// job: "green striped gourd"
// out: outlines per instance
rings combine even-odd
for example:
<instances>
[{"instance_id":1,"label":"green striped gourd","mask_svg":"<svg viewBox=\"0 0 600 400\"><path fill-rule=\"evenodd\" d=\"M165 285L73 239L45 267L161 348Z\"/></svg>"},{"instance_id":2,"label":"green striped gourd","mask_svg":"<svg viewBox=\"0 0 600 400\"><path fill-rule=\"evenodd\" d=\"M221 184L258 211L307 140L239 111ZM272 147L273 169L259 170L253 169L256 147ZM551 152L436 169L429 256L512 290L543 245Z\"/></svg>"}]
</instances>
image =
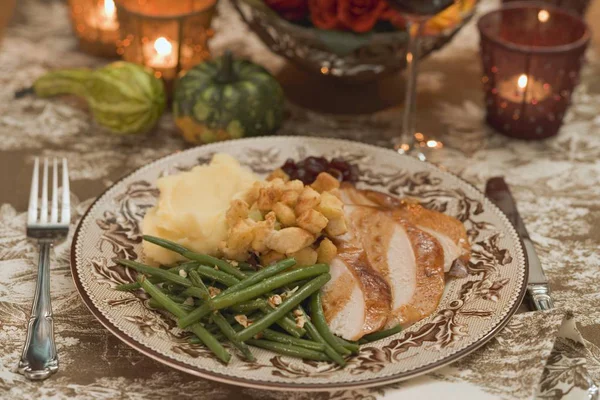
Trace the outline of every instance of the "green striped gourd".
<instances>
[{"instance_id":1,"label":"green striped gourd","mask_svg":"<svg viewBox=\"0 0 600 400\"><path fill-rule=\"evenodd\" d=\"M166 99L164 86L161 80L156 78L150 69L131 63L119 61L107 65L96 70L82 69L68 69L49 72L41 77L34 83L33 88L36 94L41 97L47 97L64 94L72 94L85 98L96 122L117 134L130 134L147 132L156 124L165 107Z\"/></svg>"},{"instance_id":2,"label":"green striped gourd","mask_svg":"<svg viewBox=\"0 0 600 400\"><path fill-rule=\"evenodd\" d=\"M282 88L272 75L262 67L245 60L233 60L231 53L227 51L224 56L218 59L202 63L189 70L176 84L173 105L175 121L187 142L199 144L241 137L273 134L282 124L284 109L284 98Z\"/></svg>"}]
</instances>

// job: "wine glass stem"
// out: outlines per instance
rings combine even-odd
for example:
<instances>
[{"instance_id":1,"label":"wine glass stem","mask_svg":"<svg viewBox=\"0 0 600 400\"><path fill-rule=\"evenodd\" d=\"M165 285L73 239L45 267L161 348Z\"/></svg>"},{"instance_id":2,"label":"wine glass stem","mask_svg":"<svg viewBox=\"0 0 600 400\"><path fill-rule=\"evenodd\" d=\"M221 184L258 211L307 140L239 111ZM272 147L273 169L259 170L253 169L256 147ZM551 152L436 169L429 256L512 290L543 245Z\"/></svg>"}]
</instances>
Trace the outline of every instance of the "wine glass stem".
<instances>
[{"instance_id":1,"label":"wine glass stem","mask_svg":"<svg viewBox=\"0 0 600 400\"><path fill-rule=\"evenodd\" d=\"M409 147L405 152L409 151L411 147L418 147L419 143L415 141L416 119L416 94L419 54L420 39L425 21L417 20L410 20L407 25L409 36L409 42L406 56L407 84L405 96L402 133L402 144Z\"/></svg>"}]
</instances>

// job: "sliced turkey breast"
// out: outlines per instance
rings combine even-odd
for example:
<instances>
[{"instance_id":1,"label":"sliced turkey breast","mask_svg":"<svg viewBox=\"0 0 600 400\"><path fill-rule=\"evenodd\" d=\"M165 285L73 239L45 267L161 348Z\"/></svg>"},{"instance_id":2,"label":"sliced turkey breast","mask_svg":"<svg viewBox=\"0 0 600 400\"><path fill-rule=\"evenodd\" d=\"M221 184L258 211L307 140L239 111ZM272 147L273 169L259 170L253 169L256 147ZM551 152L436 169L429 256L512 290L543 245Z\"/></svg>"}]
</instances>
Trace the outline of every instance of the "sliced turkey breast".
<instances>
[{"instance_id":1,"label":"sliced turkey breast","mask_svg":"<svg viewBox=\"0 0 600 400\"><path fill-rule=\"evenodd\" d=\"M468 259L470 250L465 229L460 221L441 213L375 191L359 190L350 185L343 185L340 192L343 200L348 233L336 240L338 255L331 265L332 280L323 288L323 304L326 318L332 331L345 339L356 340L368 333L400 324L407 326L420 320L435 311L443 294L445 282L444 272L458 259Z\"/></svg>"},{"instance_id":2,"label":"sliced turkey breast","mask_svg":"<svg viewBox=\"0 0 600 400\"><path fill-rule=\"evenodd\" d=\"M435 237L420 229L405 220L399 219L396 222L394 232L390 240L387 261L390 268L396 272L390 275L394 295L392 309L386 324L387 329L401 323L405 326L417 322L435 311L443 294L445 284L444 271L444 257L443 248Z\"/></svg>"},{"instance_id":3,"label":"sliced turkey breast","mask_svg":"<svg viewBox=\"0 0 600 400\"><path fill-rule=\"evenodd\" d=\"M424 208L420 205L404 201L400 199L380 192L369 190L360 190L351 185L345 185L341 188L342 198L345 204L361 205L373 207L380 207L392 210L395 215L407 221L433 236L443 248L444 264L444 271L448 272L455 261L459 260L465 263L470 259L470 246L464 225L457 219L442 213Z\"/></svg>"},{"instance_id":4,"label":"sliced turkey breast","mask_svg":"<svg viewBox=\"0 0 600 400\"><path fill-rule=\"evenodd\" d=\"M338 248L338 255L330 264L330 272L333 278L322 288L323 304L325 317L332 332L348 340L357 340L365 335L379 330L385 325L390 309L391 294L389 285L371 266L364 250L355 243L348 241L338 241L336 244Z\"/></svg>"},{"instance_id":5,"label":"sliced turkey breast","mask_svg":"<svg viewBox=\"0 0 600 400\"><path fill-rule=\"evenodd\" d=\"M435 310L443 293L444 287L444 263L443 248L435 237L421 230L399 215L395 215L393 210L368 206L345 205L345 209L350 229L360 241L365 251L370 264L379 274L385 278L391 289L391 309L386 326L390 327L398 324L409 325L421 319Z\"/></svg>"},{"instance_id":6,"label":"sliced turkey breast","mask_svg":"<svg viewBox=\"0 0 600 400\"><path fill-rule=\"evenodd\" d=\"M326 284L322 290L322 301L325 317L332 332L348 340L355 340L363 336L363 327L365 323L366 310L365 297L360 283L343 260L337 257L330 264L330 268L331 280Z\"/></svg>"}]
</instances>

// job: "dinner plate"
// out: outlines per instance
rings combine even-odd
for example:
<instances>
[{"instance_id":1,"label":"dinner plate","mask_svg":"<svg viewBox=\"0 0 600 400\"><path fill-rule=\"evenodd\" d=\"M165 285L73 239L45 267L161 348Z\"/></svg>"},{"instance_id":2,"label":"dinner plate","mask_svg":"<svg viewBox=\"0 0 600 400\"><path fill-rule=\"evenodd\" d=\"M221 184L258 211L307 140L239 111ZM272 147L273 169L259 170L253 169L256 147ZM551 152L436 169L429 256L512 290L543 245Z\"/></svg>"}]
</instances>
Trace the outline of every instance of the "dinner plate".
<instances>
[{"instance_id":1,"label":"dinner plate","mask_svg":"<svg viewBox=\"0 0 600 400\"><path fill-rule=\"evenodd\" d=\"M301 137L260 137L218 143L197 147L159 159L126 176L103 193L83 216L74 234L71 253L71 268L76 286L85 303L97 319L111 332L130 346L164 364L201 377L226 383L265 389L294 390L323 390L380 385L411 378L448 364L476 350L500 331L518 307L525 292L527 267L519 237L505 215L472 185L432 165L390 150L343 140ZM361 347L359 354L349 358L344 369L333 363L304 361L253 347L257 362L248 362L234 356L228 366L221 363L203 346L187 343L187 332L180 330L168 316L147 308L147 294L116 291L115 285L134 281L130 271L115 264L113 258L143 259L140 225L145 212L155 204L159 192L155 185L157 178L209 162L216 152L229 153L256 173L264 176L290 158L298 160L310 156L340 157L359 166L360 174L359 187L380 190L394 195L415 197L426 207L452 215L464 223L472 244L472 257L467 267L468 277L448 280L443 298L433 314L396 335Z\"/></svg>"}]
</instances>

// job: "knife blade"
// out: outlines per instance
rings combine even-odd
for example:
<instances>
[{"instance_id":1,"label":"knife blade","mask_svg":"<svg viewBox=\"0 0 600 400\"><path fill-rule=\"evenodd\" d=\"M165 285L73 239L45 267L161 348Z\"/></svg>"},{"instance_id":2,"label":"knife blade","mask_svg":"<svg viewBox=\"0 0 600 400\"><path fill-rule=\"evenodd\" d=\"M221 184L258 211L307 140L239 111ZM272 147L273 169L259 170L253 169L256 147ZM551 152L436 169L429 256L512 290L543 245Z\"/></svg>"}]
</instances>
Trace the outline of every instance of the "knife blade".
<instances>
[{"instance_id":1,"label":"knife blade","mask_svg":"<svg viewBox=\"0 0 600 400\"><path fill-rule=\"evenodd\" d=\"M525 254L529 265L528 286L528 291L530 298L531 307L537 310L546 310L554 307L549 292L548 281L544 273L541 262L536 254L534 246L517 209L515 201L506 182L503 177L494 177L487 180L485 192L486 196L500 208L506 215L515 228L523 243Z\"/></svg>"}]
</instances>

